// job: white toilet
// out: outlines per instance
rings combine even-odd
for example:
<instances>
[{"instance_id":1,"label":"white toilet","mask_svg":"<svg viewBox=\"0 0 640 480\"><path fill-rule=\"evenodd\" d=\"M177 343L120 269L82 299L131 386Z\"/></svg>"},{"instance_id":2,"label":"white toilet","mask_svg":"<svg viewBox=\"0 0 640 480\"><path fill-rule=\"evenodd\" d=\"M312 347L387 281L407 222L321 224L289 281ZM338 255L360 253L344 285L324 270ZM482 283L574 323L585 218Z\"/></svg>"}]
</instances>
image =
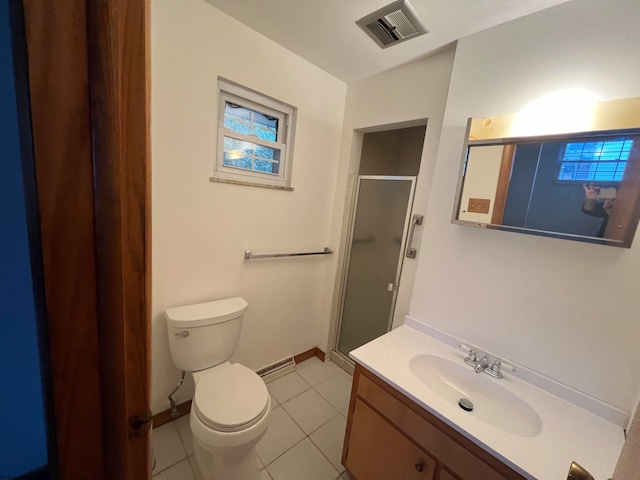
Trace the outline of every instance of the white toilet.
<instances>
[{"instance_id":1,"label":"white toilet","mask_svg":"<svg viewBox=\"0 0 640 480\"><path fill-rule=\"evenodd\" d=\"M190 424L193 436L194 455L204 480L256 480L260 477L255 446L267 431L270 414L270 398L265 383L255 372L240 364L232 364L228 360L237 348L243 317L248 305L244 298L236 297L216 301L168 309L165 314L167 320L170 349L174 363L179 369L192 373L195 385L195 392L191 407Z\"/></svg>"}]
</instances>

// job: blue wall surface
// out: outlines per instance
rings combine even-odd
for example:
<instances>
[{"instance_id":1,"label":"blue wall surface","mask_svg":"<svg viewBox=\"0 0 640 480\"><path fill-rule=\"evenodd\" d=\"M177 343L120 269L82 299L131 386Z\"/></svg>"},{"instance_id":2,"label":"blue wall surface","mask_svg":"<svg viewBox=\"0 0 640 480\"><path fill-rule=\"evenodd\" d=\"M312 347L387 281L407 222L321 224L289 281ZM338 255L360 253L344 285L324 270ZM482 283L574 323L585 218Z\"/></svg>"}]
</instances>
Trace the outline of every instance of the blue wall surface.
<instances>
[{"instance_id":1,"label":"blue wall surface","mask_svg":"<svg viewBox=\"0 0 640 480\"><path fill-rule=\"evenodd\" d=\"M521 227L546 231L567 233L595 237L601 227L603 219L590 216L582 212L581 208L584 201L584 190L581 182L570 183L558 181L558 172L560 167L559 158L566 145L566 141L550 141L541 143L518 144L514 160L502 225Z\"/></svg>"},{"instance_id":2,"label":"blue wall surface","mask_svg":"<svg viewBox=\"0 0 640 480\"><path fill-rule=\"evenodd\" d=\"M37 340L36 321L26 219L25 196L21 161L11 42L8 0L0 0L0 479L12 478L47 465L47 450L40 365Z\"/></svg>"}]
</instances>

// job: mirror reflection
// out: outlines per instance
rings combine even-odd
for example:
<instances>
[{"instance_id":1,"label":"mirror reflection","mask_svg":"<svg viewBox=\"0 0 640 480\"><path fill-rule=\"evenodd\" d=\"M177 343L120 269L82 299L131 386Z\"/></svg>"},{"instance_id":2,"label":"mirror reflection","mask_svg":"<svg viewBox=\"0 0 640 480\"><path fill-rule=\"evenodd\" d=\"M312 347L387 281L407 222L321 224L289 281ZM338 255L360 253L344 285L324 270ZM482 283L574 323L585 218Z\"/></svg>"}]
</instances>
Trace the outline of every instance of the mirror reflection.
<instances>
[{"instance_id":1,"label":"mirror reflection","mask_svg":"<svg viewBox=\"0 0 640 480\"><path fill-rule=\"evenodd\" d=\"M638 198L640 191L640 128L596 133L561 135L518 139L469 141L466 148L453 221L459 223L628 247L631 243L638 221Z\"/></svg>"}]
</instances>

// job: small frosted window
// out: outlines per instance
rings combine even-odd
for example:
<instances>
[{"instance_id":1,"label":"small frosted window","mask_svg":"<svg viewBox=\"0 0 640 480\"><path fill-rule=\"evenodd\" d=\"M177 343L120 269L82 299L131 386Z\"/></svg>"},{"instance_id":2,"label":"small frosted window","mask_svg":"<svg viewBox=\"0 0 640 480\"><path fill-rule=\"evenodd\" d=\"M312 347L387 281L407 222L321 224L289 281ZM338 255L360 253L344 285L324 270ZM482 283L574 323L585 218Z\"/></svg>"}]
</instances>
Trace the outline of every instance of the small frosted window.
<instances>
[{"instance_id":1,"label":"small frosted window","mask_svg":"<svg viewBox=\"0 0 640 480\"><path fill-rule=\"evenodd\" d=\"M248 135L254 135L261 139L273 142L277 141L278 123L278 118L272 117L251 109L240 106L230 102L225 102L225 108L224 123L225 127L236 132Z\"/></svg>"},{"instance_id":2,"label":"small frosted window","mask_svg":"<svg viewBox=\"0 0 640 480\"><path fill-rule=\"evenodd\" d=\"M283 187L290 190L293 137L293 127L295 123L296 109L279 101L232 83L219 79L218 143L217 161L212 179L240 181L244 184L263 186Z\"/></svg>"}]
</instances>

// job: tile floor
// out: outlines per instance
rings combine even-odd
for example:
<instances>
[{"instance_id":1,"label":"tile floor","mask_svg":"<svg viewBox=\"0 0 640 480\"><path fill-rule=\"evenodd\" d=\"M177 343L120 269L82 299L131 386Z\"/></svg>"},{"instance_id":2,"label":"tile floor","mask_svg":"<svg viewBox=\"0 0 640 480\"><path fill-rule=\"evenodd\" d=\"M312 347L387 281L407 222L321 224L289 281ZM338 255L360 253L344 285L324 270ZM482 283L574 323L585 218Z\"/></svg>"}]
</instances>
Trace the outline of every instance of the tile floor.
<instances>
[{"instance_id":1,"label":"tile floor","mask_svg":"<svg viewBox=\"0 0 640 480\"><path fill-rule=\"evenodd\" d=\"M260 480L347 480L351 478L340 463L351 385L351 376L331 362L324 363L315 357L296 365L296 371L270 382L267 386L272 398L272 416L270 426L265 436L257 445L260 468ZM153 430L152 439L153 451L156 465L153 471L153 480L200 480L193 455L188 416L183 416L175 421Z\"/></svg>"}]
</instances>

